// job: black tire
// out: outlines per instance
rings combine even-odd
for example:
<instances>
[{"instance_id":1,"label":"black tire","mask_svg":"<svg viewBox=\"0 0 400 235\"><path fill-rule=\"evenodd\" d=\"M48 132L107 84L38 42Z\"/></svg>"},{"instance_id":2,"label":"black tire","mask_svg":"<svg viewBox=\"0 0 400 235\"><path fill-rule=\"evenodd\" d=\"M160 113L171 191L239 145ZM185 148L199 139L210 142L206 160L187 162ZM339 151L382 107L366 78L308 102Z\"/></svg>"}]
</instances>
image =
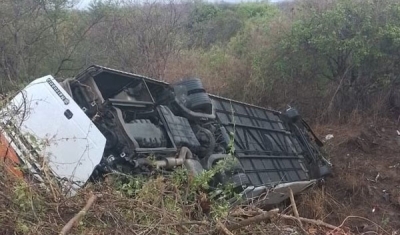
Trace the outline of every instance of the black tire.
<instances>
[{"instance_id":1,"label":"black tire","mask_svg":"<svg viewBox=\"0 0 400 235\"><path fill-rule=\"evenodd\" d=\"M198 93L192 94L188 96L188 108L196 112L203 112L209 114L213 113L212 112L212 104L211 100L208 95L209 94L202 92L204 93Z\"/></svg>"},{"instance_id":2,"label":"black tire","mask_svg":"<svg viewBox=\"0 0 400 235\"><path fill-rule=\"evenodd\" d=\"M191 78L177 83L177 85L181 85L186 87L188 96L189 95L191 94L205 92L205 90L201 81L199 78Z\"/></svg>"}]
</instances>

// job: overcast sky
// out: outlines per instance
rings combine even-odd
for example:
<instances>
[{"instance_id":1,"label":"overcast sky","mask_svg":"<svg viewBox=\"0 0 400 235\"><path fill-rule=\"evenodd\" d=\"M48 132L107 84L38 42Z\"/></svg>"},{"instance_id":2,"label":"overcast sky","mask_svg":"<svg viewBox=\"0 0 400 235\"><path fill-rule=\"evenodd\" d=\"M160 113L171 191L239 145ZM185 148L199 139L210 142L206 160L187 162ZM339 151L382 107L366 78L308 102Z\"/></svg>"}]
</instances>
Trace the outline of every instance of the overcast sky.
<instances>
[{"instance_id":1,"label":"overcast sky","mask_svg":"<svg viewBox=\"0 0 400 235\"><path fill-rule=\"evenodd\" d=\"M92 0L76 0L79 2L76 6L76 8L81 9L85 9L89 4ZM245 1L243 2L249 1L253 1L251 0L223 0L226 2L240 2ZM278 2L283 1L285 0L270 0L270 2ZM214 0L207 0L211 2L216 1Z\"/></svg>"}]
</instances>

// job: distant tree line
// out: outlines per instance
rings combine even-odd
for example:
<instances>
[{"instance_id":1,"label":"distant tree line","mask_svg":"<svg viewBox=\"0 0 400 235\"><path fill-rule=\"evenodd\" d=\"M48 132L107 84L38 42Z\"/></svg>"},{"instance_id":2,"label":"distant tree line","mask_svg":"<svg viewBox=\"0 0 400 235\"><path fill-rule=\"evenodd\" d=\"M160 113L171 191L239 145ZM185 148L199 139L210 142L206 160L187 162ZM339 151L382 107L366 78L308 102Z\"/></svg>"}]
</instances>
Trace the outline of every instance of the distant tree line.
<instances>
[{"instance_id":1,"label":"distant tree line","mask_svg":"<svg viewBox=\"0 0 400 235\"><path fill-rule=\"evenodd\" d=\"M73 0L29 0L23 1L5 0L0 3L0 92L4 93L21 86L38 77L49 74L62 78L72 76L90 64L99 64L172 82L188 76L199 76L211 92L241 100L275 108L282 109L287 105L296 106L309 118L315 121L346 120L355 113L375 117L390 114L400 115L400 2L393 0L301 0L274 4L266 2L231 4L227 3L212 4L200 1L172 0L148 0L144 1L124 0L93 1L87 10L75 10Z\"/></svg>"}]
</instances>

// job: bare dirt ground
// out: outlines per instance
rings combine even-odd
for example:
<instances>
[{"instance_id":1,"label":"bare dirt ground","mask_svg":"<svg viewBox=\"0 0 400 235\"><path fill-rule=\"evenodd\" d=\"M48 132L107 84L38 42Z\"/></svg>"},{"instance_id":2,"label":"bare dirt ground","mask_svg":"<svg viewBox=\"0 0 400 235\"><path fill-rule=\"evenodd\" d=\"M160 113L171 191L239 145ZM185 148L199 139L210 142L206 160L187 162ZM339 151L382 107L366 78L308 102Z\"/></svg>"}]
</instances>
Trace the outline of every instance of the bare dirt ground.
<instances>
[{"instance_id":1,"label":"bare dirt ground","mask_svg":"<svg viewBox=\"0 0 400 235\"><path fill-rule=\"evenodd\" d=\"M396 122L383 120L373 123L364 123L357 125L333 126L320 126L315 128L319 136L324 137L329 134L333 134L333 138L325 142L325 148L329 154L333 167L333 177L328 179L320 189L311 191L300 198L299 205L300 214L305 217L321 219L326 222L348 228L352 232L358 234L364 233L369 234L400 234L400 136L396 136Z\"/></svg>"}]
</instances>

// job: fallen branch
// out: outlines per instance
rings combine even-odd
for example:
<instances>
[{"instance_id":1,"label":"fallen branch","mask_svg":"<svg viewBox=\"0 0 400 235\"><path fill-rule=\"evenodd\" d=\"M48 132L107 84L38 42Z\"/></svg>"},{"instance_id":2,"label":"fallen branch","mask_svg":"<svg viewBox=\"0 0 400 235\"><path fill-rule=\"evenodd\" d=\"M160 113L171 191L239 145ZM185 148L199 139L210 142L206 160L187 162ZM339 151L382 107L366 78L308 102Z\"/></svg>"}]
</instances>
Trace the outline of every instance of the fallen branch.
<instances>
[{"instance_id":1,"label":"fallen branch","mask_svg":"<svg viewBox=\"0 0 400 235\"><path fill-rule=\"evenodd\" d=\"M233 235L233 233L229 231L229 230L223 223L218 220L217 219L217 224L220 230L226 235Z\"/></svg>"},{"instance_id":2,"label":"fallen branch","mask_svg":"<svg viewBox=\"0 0 400 235\"><path fill-rule=\"evenodd\" d=\"M293 207L293 211L296 218L297 218L301 217L299 215L298 209L297 211L297 206L295 202L293 192L291 188L289 188L289 193L292 209ZM300 223L301 225L301 222Z\"/></svg>"},{"instance_id":3,"label":"fallen branch","mask_svg":"<svg viewBox=\"0 0 400 235\"><path fill-rule=\"evenodd\" d=\"M320 220L317 220L300 217L297 218L293 216L281 214L279 214L280 219L281 218L293 220L300 220L300 221L321 226L335 230L342 230L342 229L338 227L324 222Z\"/></svg>"},{"instance_id":4,"label":"fallen branch","mask_svg":"<svg viewBox=\"0 0 400 235\"><path fill-rule=\"evenodd\" d=\"M300 219L298 218L300 218L299 213L297 209L297 206L294 199L294 195L292 190L293 189L289 188L289 195L291 203L291 206L293 210L293 212L301 229L304 233L305 234L307 234L307 232L306 232Z\"/></svg>"},{"instance_id":5,"label":"fallen branch","mask_svg":"<svg viewBox=\"0 0 400 235\"><path fill-rule=\"evenodd\" d=\"M242 217L244 216L249 217L253 217L259 215L265 211L259 212L261 211L238 211L240 212L235 212L230 214L229 216L232 217Z\"/></svg>"},{"instance_id":6,"label":"fallen branch","mask_svg":"<svg viewBox=\"0 0 400 235\"><path fill-rule=\"evenodd\" d=\"M270 219L275 216L285 219L295 220L298 221L303 231L305 231L301 222L303 222L332 229L334 231L344 231L341 227L344 222L339 226L335 226L322 221L323 220L317 220L300 217L294 200L294 196L292 191L293 190L289 189L289 194L293 211L295 216L287 215L278 213L280 209L274 209L270 211L261 213L255 216L232 224L227 226L226 227L228 231L236 230L249 225L258 223L265 220ZM237 215L246 215L241 213L237 213ZM255 213L257 212L252 212Z\"/></svg>"},{"instance_id":7,"label":"fallen branch","mask_svg":"<svg viewBox=\"0 0 400 235\"><path fill-rule=\"evenodd\" d=\"M60 235L65 235L72 229L73 225L79 221L87 212L98 197L101 197L101 195L92 195L89 199L86 204L80 212L78 213L71 219L69 221L62 229L60 233Z\"/></svg>"},{"instance_id":8,"label":"fallen branch","mask_svg":"<svg viewBox=\"0 0 400 235\"><path fill-rule=\"evenodd\" d=\"M227 229L230 230L230 231L239 229L246 226L264 221L271 218L276 215L279 211L279 209L275 209L268 211L248 219L240 221L230 225L226 226Z\"/></svg>"}]
</instances>

